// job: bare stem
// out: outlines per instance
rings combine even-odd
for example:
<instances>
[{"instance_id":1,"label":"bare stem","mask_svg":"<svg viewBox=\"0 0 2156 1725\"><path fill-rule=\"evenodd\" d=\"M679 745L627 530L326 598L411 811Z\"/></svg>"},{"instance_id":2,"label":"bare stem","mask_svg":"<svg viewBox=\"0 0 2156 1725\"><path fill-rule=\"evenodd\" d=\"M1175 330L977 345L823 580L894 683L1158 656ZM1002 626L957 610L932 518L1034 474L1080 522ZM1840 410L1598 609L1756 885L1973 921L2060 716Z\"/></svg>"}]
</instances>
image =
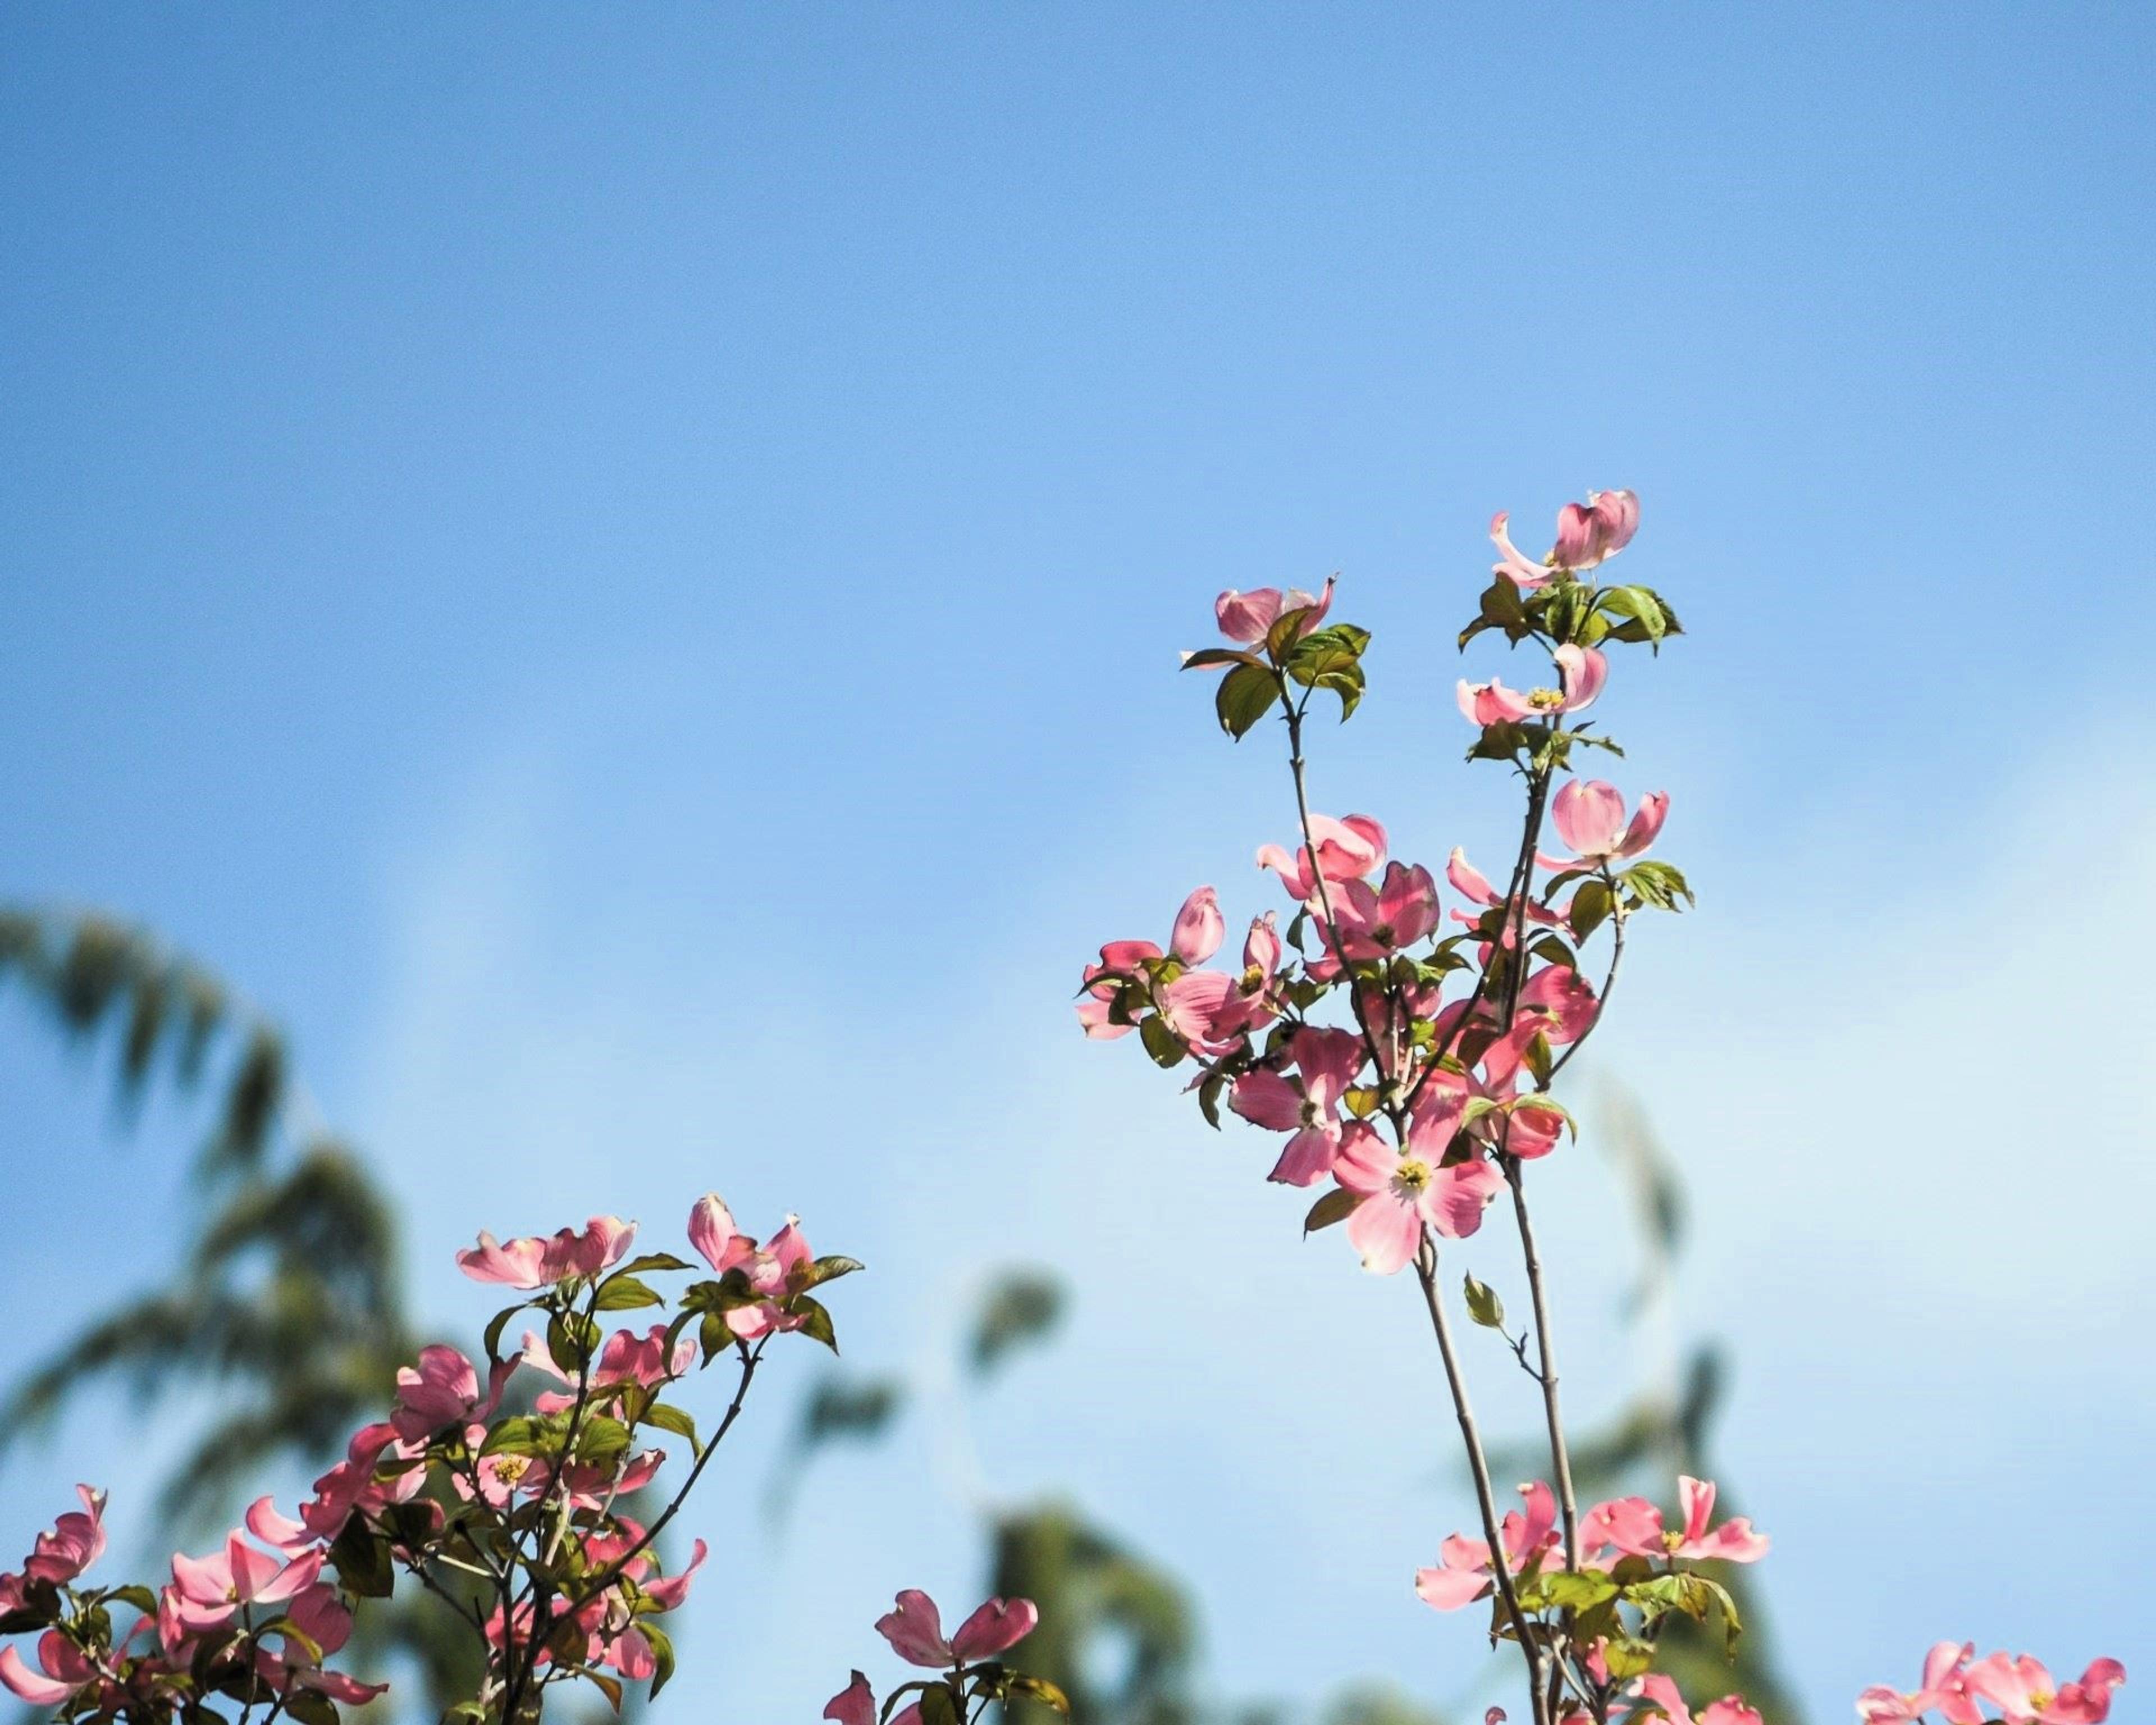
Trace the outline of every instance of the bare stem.
<instances>
[{"instance_id":1,"label":"bare stem","mask_svg":"<svg viewBox=\"0 0 2156 1725\"><path fill-rule=\"evenodd\" d=\"M1418 1250L1415 1266L1435 1336L1469 1463L1491 1559L1491 1574L1528 1666L1531 1704L1537 1725L1548 1725L1549 1710L1543 1686L1544 1659L1515 1589L1491 1484L1487 1460L1458 1358L1437 1277L1437 1251L1426 1229Z\"/></svg>"}]
</instances>

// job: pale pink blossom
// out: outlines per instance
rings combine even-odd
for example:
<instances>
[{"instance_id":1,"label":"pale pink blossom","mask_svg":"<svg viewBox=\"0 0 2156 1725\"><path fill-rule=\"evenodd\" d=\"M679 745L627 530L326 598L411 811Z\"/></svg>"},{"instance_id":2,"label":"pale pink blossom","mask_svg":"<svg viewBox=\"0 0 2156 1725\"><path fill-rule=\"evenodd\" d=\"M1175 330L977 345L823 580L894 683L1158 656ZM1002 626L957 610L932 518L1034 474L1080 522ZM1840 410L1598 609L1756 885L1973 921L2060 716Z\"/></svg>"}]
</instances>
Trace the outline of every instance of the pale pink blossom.
<instances>
[{"instance_id":1,"label":"pale pink blossom","mask_svg":"<svg viewBox=\"0 0 2156 1725\"><path fill-rule=\"evenodd\" d=\"M1551 554L1556 566L1577 572L1592 568L1619 553L1627 546L1636 531L1640 511L1637 496L1627 489L1589 493L1587 504L1568 503L1559 512L1557 541Z\"/></svg>"},{"instance_id":2,"label":"pale pink blossom","mask_svg":"<svg viewBox=\"0 0 2156 1725\"><path fill-rule=\"evenodd\" d=\"M753 1292L763 1297L756 1305L735 1308L726 1314L729 1327L739 1339L752 1340L769 1332L798 1329L804 1319L785 1312L779 1303L794 1292L793 1274L812 1261L809 1248L799 1229L798 1217L789 1214L780 1231L764 1246L737 1230L732 1214L715 1193L701 1198L692 1209L688 1230L690 1244L720 1276L738 1271ZM637 1369L656 1373L662 1364L657 1355L663 1344L663 1327L656 1327L637 1357ZM679 1376L687 1356L678 1349L665 1376ZM629 1356L624 1352L618 1363L629 1366Z\"/></svg>"},{"instance_id":3,"label":"pale pink blossom","mask_svg":"<svg viewBox=\"0 0 2156 1725\"><path fill-rule=\"evenodd\" d=\"M1941 1640L1928 1652L1919 1686L1913 1692L1898 1692L1882 1685L1867 1688L1856 1699L1856 1711L1862 1725L1914 1725L1935 1711L1948 1725L1982 1725L1983 1712L1969 1691L1966 1669L1974 1655L1973 1643Z\"/></svg>"},{"instance_id":4,"label":"pale pink blossom","mask_svg":"<svg viewBox=\"0 0 2156 1725\"><path fill-rule=\"evenodd\" d=\"M1319 625L1330 607L1337 578L1328 578L1321 593L1315 595L1301 589L1261 588L1245 593L1230 588L1219 594L1215 606L1216 621L1224 638L1240 645L1262 644L1276 621L1284 614L1301 610L1306 614L1297 626L1298 637L1309 634Z\"/></svg>"},{"instance_id":5,"label":"pale pink blossom","mask_svg":"<svg viewBox=\"0 0 2156 1725\"><path fill-rule=\"evenodd\" d=\"M878 1620L875 1626L904 1660L917 1666L935 1668L950 1667L996 1656L1031 1633L1039 1620L1036 1609L1031 1600L992 1599L979 1606L947 1640L943 1635L937 1606L927 1594L916 1589L897 1594L894 1610Z\"/></svg>"},{"instance_id":6,"label":"pale pink blossom","mask_svg":"<svg viewBox=\"0 0 2156 1725\"><path fill-rule=\"evenodd\" d=\"M1435 1609L1447 1611L1460 1609L1488 1594L1495 1585L1491 1548L1486 1543L1455 1533L1441 1544L1440 1565L1417 1571L1414 1587L1419 1596ZM1500 1535L1507 1555L1509 1572L1516 1575L1526 1570L1532 1561L1548 1557L1557 1548L1555 1498L1548 1484L1537 1481L1519 1486L1526 1512L1509 1512L1500 1521Z\"/></svg>"},{"instance_id":7,"label":"pale pink blossom","mask_svg":"<svg viewBox=\"0 0 2156 1725\"><path fill-rule=\"evenodd\" d=\"M1463 849L1455 846L1450 854L1446 871L1448 880L1461 895L1486 911L1507 903L1485 875L1468 862ZM1528 896L1523 909L1524 921L1532 926L1558 927L1563 920L1559 912ZM1503 944L1508 950L1516 942L1515 923L1523 915L1520 906L1507 906L1508 914L1502 921ZM1470 927L1481 921L1481 912L1451 911L1452 919Z\"/></svg>"},{"instance_id":8,"label":"pale pink blossom","mask_svg":"<svg viewBox=\"0 0 2156 1725\"><path fill-rule=\"evenodd\" d=\"M1313 868L1309 845L1299 846L1292 857L1278 845L1265 845L1255 854L1258 865L1276 870L1291 896L1299 901L1309 901L1316 892L1320 877L1329 883L1366 877L1383 865L1387 855L1387 838L1383 827L1370 817L1353 814L1341 819L1315 814L1310 817L1311 835L1316 842L1317 860Z\"/></svg>"},{"instance_id":9,"label":"pale pink blossom","mask_svg":"<svg viewBox=\"0 0 2156 1725\"><path fill-rule=\"evenodd\" d=\"M1369 1130L1342 1136L1332 1172L1338 1183L1363 1199L1347 1221L1348 1236L1367 1271L1393 1275L1414 1256L1425 1225L1446 1238L1465 1237L1479 1229L1484 1206L1504 1185L1503 1178L1478 1153L1460 1163L1445 1166L1440 1160L1452 1134L1450 1127L1425 1127L1419 1109L1404 1151Z\"/></svg>"},{"instance_id":10,"label":"pale pink blossom","mask_svg":"<svg viewBox=\"0 0 2156 1725\"><path fill-rule=\"evenodd\" d=\"M1301 1186L1314 1184L1331 1173L1342 1139L1343 1123L1339 1110L1342 1098L1363 1066L1364 1050L1358 1035L1344 1030L1303 1028L1292 1033L1287 1051L1298 1075L1292 1080L1272 1068L1255 1068L1237 1077L1229 1094L1229 1106L1237 1114L1266 1129L1292 1133L1268 1178L1280 1183Z\"/></svg>"},{"instance_id":11,"label":"pale pink blossom","mask_svg":"<svg viewBox=\"0 0 2156 1725\"><path fill-rule=\"evenodd\" d=\"M313 1549L285 1561L254 1549L235 1531L228 1536L223 1549L201 1559L177 1553L172 1560L174 1600L178 1620L188 1630L201 1631L227 1622L241 1607L284 1602L315 1584L326 1554Z\"/></svg>"},{"instance_id":12,"label":"pale pink blossom","mask_svg":"<svg viewBox=\"0 0 2156 1725\"><path fill-rule=\"evenodd\" d=\"M60 1707L86 1684L99 1681L101 1674L83 1651L57 1629L48 1629L37 1643L38 1669L33 1670L13 1645L0 1648L0 1682L20 1698L37 1707Z\"/></svg>"},{"instance_id":13,"label":"pale pink blossom","mask_svg":"<svg viewBox=\"0 0 2156 1725\"><path fill-rule=\"evenodd\" d=\"M1763 1725L1760 1714L1744 1702L1741 1697L1731 1695L1711 1703L1696 1714L1689 1709L1673 1681L1665 1674L1653 1673L1640 1677L1633 1686L1633 1693L1648 1704L1660 1708L1671 1725Z\"/></svg>"},{"instance_id":14,"label":"pale pink blossom","mask_svg":"<svg viewBox=\"0 0 2156 1725\"><path fill-rule=\"evenodd\" d=\"M1512 690L1498 680L1477 685L1462 678L1457 685L1457 700L1461 712L1478 726L1550 718L1584 710L1598 698L1608 678L1607 659L1601 650L1567 643L1554 649L1553 658L1560 679L1558 688L1540 687L1524 692Z\"/></svg>"},{"instance_id":15,"label":"pale pink blossom","mask_svg":"<svg viewBox=\"0 0 2156 1725\"><path fill-rule=\"evenodd\" d=\"M1557 793L1552 803L1553 818L1560 836L1577 855L1576 860L1540 855L1537 859L1543 867L1561 871L1578 868L1583 863L1595 867L1643 853L1654 841L1666 821L1669 798L1664 792L1643 794L1636 812L1627 823L1623 796L1608 782L1570 780Z\"/></svg>"},{"instance_id":16,"label":"pale pink blossom","mask_svg":"<svg viewBox=\"0 0 2156 1725\"><path fill-rule=\"evenodd\" d=\"M521 1237L503 1243L483 1230L475 1246L457 1253L459 1266L472 1279L525 1289L547 1287L573 1277L596 1277L621 1258L633 1240L636 1225L612 1216L593 1217L581 1232L565 1228L549 1237Z\"/></svg>"},{"instance_id":17,"label":"pale pink blossom","mask_svg":"<svg viewBox=\"0 0 2156 1725\"><path fill-rule=\"evenodd\" d=\"M80 1483L75 1490L84 1508L59 1515L52 1530L38 1535L21 1574L26 1579L63 1585L74 1580L103 1553L107 1542L101 1519L107 1494L102 1490Z\"/></svg>"},{"instance_id":18,"label":"pale pink blossom","mask_svg":"<svg viewBox=\"0 0 2156 1725\"><path fill-rule=\"evenodd\" d=\"M2005 1725L2099 1725L2108 1717L2112 1691L2126 1681L2125 1667L2114 1659L2101 1658L2090 1664L2079 1680L2060 1684L2041 1662L2028 1655L2015 1658L1998 1651L1968 1666L1965 1677L1968 1690L1999 1707Z\"/></svg>"},{"instance_id":19,"label":"pale pink blossom","mask_svg":"<svg viewBox=\"0 0 2156 1725\"><path fill-rule=\"evenodd\" d=\"M1099 963L1086 966L1081 976L1081 997L1075 1008L1087 1036L1107 1040L1127 1034L1132 1025L1110 1022L1109 1005L1119 991L1121 979L1138 974L1150 962L1170 956L1186 967L1202 964L1216 952L1224 935L1224 921L1219 908L1216 889L1206 885L1191 893L1179 909L1173 927L1168 954L1152 942L1135 938L1109 942L1101 948Z\"/></svg>"},{"instance_id":20,"label":"pale pink blossom","mask_svg":"<svg viewBox=\"0 0 2156 1725\"><path fill-rule=\"evenodd\" d=\"M497 1363L490 1371L486 1388L482 1393L475 1364L456 1348L433 1343L421 1349L416 1367L400 1368L397 1374L397 1404L389 1422L399 1436L408 1441L421 1440L449 1426L487 1419L498 1405L504 1385L515 1368L513 1361Z\"/></svg>"},{"instance_id":21,"label":"pale pink blossom","mask_svg":"<svg viewBox=\"0 0 2156 1725\"><path fill-rule=\"evenodd\" d=\"M1749 1563L1765 1555L1770 1544L1766 1536L1754 1532L1748 1518L1736 1517L1710 1531L1709 1525L1717 1491L1714 1484L1682 1475L1678 1482L1684 1522L1680 1530L1666 1530L1659 1508L1644 1498L1629 1497L1594 1506L1583 1520L1583 1548L1590 1552L1613 1551L1657 1558L1716 1559Z\"/></svg>"},{"instance_id":22,"label":"pale pink blossom","mask_svg":"<svg viewBox=\"0 0 2156 1725\"><path fill-rule=\"evenodd\" d=\"M1436 883L1425 867L1394 860L1387 867L1381 883L1374 886L1361 878L1342 880L1330 898L1344 957L1350 960L1379 959L1415 945L1428 937L1440 922ZM1325 929L1328 945L1332 931Z\"/></svg>"}]
</instances>

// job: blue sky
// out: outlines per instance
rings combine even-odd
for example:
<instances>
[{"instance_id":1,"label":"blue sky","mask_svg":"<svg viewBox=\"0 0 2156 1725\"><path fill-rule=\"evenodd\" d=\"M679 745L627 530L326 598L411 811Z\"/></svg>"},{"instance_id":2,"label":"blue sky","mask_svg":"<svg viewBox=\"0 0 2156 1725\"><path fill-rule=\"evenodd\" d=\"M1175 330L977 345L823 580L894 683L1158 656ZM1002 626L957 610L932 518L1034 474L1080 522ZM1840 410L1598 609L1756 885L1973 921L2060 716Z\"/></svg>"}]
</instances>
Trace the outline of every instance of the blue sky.
<instances>
[{"instance_id":1,"label":"blue sky","mask_svg":"<svg viewBox=\"0 0 2156 1725\"><path fill-rule=\"evenodd\" d=\"M1370 1286L1259 1181L1260 1147L1204 1135L1132 1050L1079 1045L1066 1019L1073 967L1104 937L1157 931L1199 879L1245 915L1264 901L1247 859L1288 817L1276 761L1224 742L1173 667L1220 587L1343 575L1342 612L1378 631L1367 716L1321 742L1320 803L1378 812L1414 852L1498 843L1504 785L1459 767L1450 636L1472 604L1497 506L1534 532L1587 486L1630 485L1645 505L1630 571L1672 596L1692 633L1608 698L1628 792L1666 786L1700 911L1651 933L1602 1058L1628 1070L1687 1171L1701 1217L1683 1309L1738 1352L1728 1463L1768 1530L1784 1645L1824 1719L1945 1633L2015 1640L2061 1663L2135 1651L2128 1553L2156 1487L2122 1466L2156 1434L2138 1216L2155 1194L2134 1069L2155 1025L2146 906L2156 786L2143 755L2155 147L2140 82L2156 24L2132 8L653 8L607 13L389 8L13 10L0 43L0 731L12 762L0 891L122 909L215 961L290 1025L312 1089L407 1198L422 1301L449 1328L484 1314L444 1265L457 1241L614 1207L665 1229L710 1185L886 1271L846 1333L864 1363L933 1357L950 1297L986 1264L1045 1256L1080 1284L1063 1354L979 1411L976 1439L999 1491L1061 1484L1201 1584L1214 1662L1239 1692L1312 1695L1368 1672L1451 1697L1474 1665L1404 1585L1468 1507L1437 1476L1439 1389L1404 1287ZM911 1481L928 1453L833 1462L783 1558L762 1546L748 1482L785 1409L773 1403L713 1524L773 1591L708 1615L678 1707L812 1717L898 1584L972 1585L964 1507ZM12 1276L149 1275L174 1224L182 1118L115 1143L94 1074L3 1009ZM1577 1255L1571 1371L1589 1413L1637 1374L1599 1290L1620 1271L1593 1227L1604 1177L1584 1155L1549 1224ZM0 1502L26 1538L81 1462L126 1488L141 1435L123 1409L11 1469ZM1358 1456L1373 1412L1395 1424L1411 1478ZM23 1349L67 1327L59 1302L17 1318ZM2073 1600L2029 1550L2061 1555L2097 1597Z\"/></svg>"}]
</instances>

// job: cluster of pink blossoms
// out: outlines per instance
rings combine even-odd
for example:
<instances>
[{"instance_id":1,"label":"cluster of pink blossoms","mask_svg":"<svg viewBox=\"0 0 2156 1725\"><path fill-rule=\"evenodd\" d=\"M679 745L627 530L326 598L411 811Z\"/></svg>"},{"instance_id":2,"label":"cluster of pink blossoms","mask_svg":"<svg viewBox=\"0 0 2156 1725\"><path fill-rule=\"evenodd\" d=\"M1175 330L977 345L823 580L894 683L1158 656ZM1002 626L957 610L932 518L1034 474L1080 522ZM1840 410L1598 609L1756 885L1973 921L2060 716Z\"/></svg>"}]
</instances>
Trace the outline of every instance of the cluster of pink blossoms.
<instances>
[{"instance_id":1,"label":"cluster of pink blossoms","mask_svg":"<svg viewBox=\"0 0 2156 1725\"><path fill-rule=\"evenodd\" d=\"M1946 1725L1984 1725L1994 1718L2007 1725L2101 1725L2109 1716L2112 1691L2126 1681L2125 1667L2114 1659L2098 1658L2076 1681L2060 1682L2034 1657L1997 1652L1977 1661L1974 1644L1943 1641L1935 1645L1926 1659L1918 1689L1904 1693L1881 1685L1866 1690L1857 1698L1856 1711L1862 1725L1911 1725L1934 1716Z\"/></svg>"},{"instance_id":2,"label":"cluster of pink blossoms","mask_svg":"<svg viewBox=\"0 0 2156 1725\"><path fill-rule=\"evenodd\" d=\"M1527 689L1460 679L1455 701L1472 730L1469 758L1506 763L1526 788L1521 843L1506 869L1486 874L1455 848L1440 874L1392 855L1385 828L1370 815L1313 812L1304 752L1305 719L1320 691L1337 696L1344 721L1363 699L1368 631L1331 619L1337 588L1222 593L1214 615L1227 644L1184 655L1185 668L1219 673L1214 705L1223 729L1238 741L1276 712L1284 725L1299 839L1257 851L1291 903L1250 921L1236 967L1210 968L1229 932L1214 888L1199 887L1180 907L1165 948L1145 939L1111 942L1082 972L1077 1014L1089 1037L1137 1035L1157 1065L1193 1070L1188 1086L1216 1128L1223 1107L1281 1138L1268 1178L1291 1187L1328 1186L1306 1214L1306 1231L1341 1224L1366 1270L1389 1276L1412 1264L1421 1283L1476 1486L1483 1538L1455 1535L1415 1582L1421 1598L1443 1611L1489 1599L1492 1635L1521 1651L1534 1725L1583 1725L1659 1715L1684 1725L1758 1725L1758 1715L1734 1695L1692 1712L1668 1676L1653 1669L1661 1625L1674 1612L1736 1632L1734 1601L1699 1563L1755 1562L1768 1546L1742 1519L1712 1527L1713 1486L1683 1478L1679 1525L1637 1497L1577 1508L1525 1176L1573 1128L1552 1086L1604 1013L1635 913L1680 909L1691 894L1679 870L1653 855L1670 804L1658 790L1630 803L1614 784L1575 772L1581 751L1623 753L1597 729L1616 646L1659 646L1681 630L1671 607L1650 587L1605 583L1600 572L1634 540L1640 514L1634 493L1613 490L1563 508L1552 549L1537 562L1514 545L1503 513L1490 523L1498 558L1460 645L1488 631L1546 653L1549 674ZM1510 1193L1534 1322L1514 1337L1493 1289L1466 1277L1469 1317L1503 1334L1511 1355L1542 1388L1554 1483L1524 1486L1525 1511L1499 1515L1438 1275L1440 1249L1478 1232L1491 1200ZM1870 1691L1859 1709L1868 1725L1912 1720L1930 1707L1951 1725L1972 1725L1979 1694L2015 1725L2095 1725L2123 1671L2108 1661L2061 1689L2030 1662L1966 1661L1912 1697ZM1589 944L1605 934L1608 956L1587 975ZM1548 826L1565 849L1543 848Z\"/></svg>"},{"instance_id":3,"label":"cluster of pink blossoms","mask_svg":"<svg viewBox=\"0 0 2156 1725\"><path fill-rule=\"evenodd\" d=\"M654 1544L733 1422L770 1338L796 1331L830 1343L831 1319L811 1291L859 1267L849 1258L814 1258L793 1218L765 1245L742 1233L715 1194L691 1209L688 1240L712 1276L681 1291L669 1321L608 1332L599 1314L670 1306L645 1277L696 1266L663 1251L626 1260L636 1228L610 1216L547 1236L498 1241L487 1234L457 1259L467 1276L523 1296L488 1325L484 1365L453 1346L431 1345L399 1373L388 1417L357 1432L292 1518L261 1498L213 1553L175 1556L164 1587L85 1588L80 1577L104 1549L103 1494L81 1487L83 1506L38 1538L21 1573L0 1575L0 1634L37 1633L34 1666L13 1645L0 1649L0 1681L24 1699L74 1718L192 1717L211 1694L290 1714L306 1725L336 1725L337 1706L365 1703L383 1689L324 1666L351 1639L356 1606L391 1593L400 1575L429 1589L462 1616L486 1652L486 1686L468 1706L471 1721L536 1721L550 1685L581 1678L619 1706L624 1681L663 1685L673 1666L671 1643L657 1620L681 1605L708 1551L699 1539L685 1567L663 1574ZM734 1399L707 1440L670 1396L686 1377L723 1354L740 1370ZM651 1434L679 1438L692 1456L686 1480L648 1524L624 1512L620 1502L654 1481L667 1455ZM499 1353L503 1329L523 1311L542 1320L515 1353ZM132 1608L133 1622L116 1631L113 1606Z\"/></svg>"},{"instance_id":4,"label":"cluster of pink blossoms","mask_svg":"<svg viewBox=\"0 0 2156 1725\"><path fill-rule=\"evenodd\" d=\"M877 1620L875 1628L907 1664L943 1673L939 1678L905 1682L890 1693L880 1709L889 1725L965 1725L992 1704L1019 1698L1035 1700L1067 1713L1068 1702L1056 1685L1010 1668L999 1657L1031 1633L1038 1622L1038 1611L1031 1600L991 1599L977 1608L947 1638L935 1601L918 1589L899 1592L893 1609ZM873 1688L864 1673L855 1669L847 1686L829 1700L821 1717L837 1725L879 1725L880 1712Z\"/></svg>"}]
</instances>

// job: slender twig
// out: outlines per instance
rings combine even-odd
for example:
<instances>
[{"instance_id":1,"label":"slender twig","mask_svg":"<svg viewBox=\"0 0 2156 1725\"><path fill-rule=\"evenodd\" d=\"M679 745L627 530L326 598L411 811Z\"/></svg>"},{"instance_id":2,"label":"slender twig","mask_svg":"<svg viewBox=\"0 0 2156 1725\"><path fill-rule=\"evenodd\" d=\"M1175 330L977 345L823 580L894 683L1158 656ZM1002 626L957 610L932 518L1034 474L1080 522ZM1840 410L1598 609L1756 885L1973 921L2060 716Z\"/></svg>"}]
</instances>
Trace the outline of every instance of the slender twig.
<instances>
[{"instance_id":1,"label":"slender twig","mask_svg":"<svg viewBox=\"0 0 2156 1725\"><path fill-rule=\"evenodd\" d=\"M703 1445L682 1485L671 1502L658 1514L639 1538L591 1579L569 1606L572 1612L602 1594L618 1579L628 1564L649 1548L677 1513L710 1461L742 1412L752 1382L773 1331L766 1331L751 1348L742 1351L741 1374L735 1395L710 1439Z\"/></svg>"},{"instance_id":2,"label":"slender twig","mask_svg":"<svg viewBox=\"0 0 2156 1725\"><path fill-rule=\"evenodd\" d=\"M1436 1339L1469 1462L1491 1560L1491 1575L1529 1667L1531 1701L1537 1725L1548 1725L1549 1709L1543 1691L1543 1651L1532 1638L1529 1620L1518 1599L1494 1497L1487 1459L1459 1362L1436 1274L1438 1252L1426 1228L1418 1247L1415 1266Z\"/></svg>"}]
</instances>

